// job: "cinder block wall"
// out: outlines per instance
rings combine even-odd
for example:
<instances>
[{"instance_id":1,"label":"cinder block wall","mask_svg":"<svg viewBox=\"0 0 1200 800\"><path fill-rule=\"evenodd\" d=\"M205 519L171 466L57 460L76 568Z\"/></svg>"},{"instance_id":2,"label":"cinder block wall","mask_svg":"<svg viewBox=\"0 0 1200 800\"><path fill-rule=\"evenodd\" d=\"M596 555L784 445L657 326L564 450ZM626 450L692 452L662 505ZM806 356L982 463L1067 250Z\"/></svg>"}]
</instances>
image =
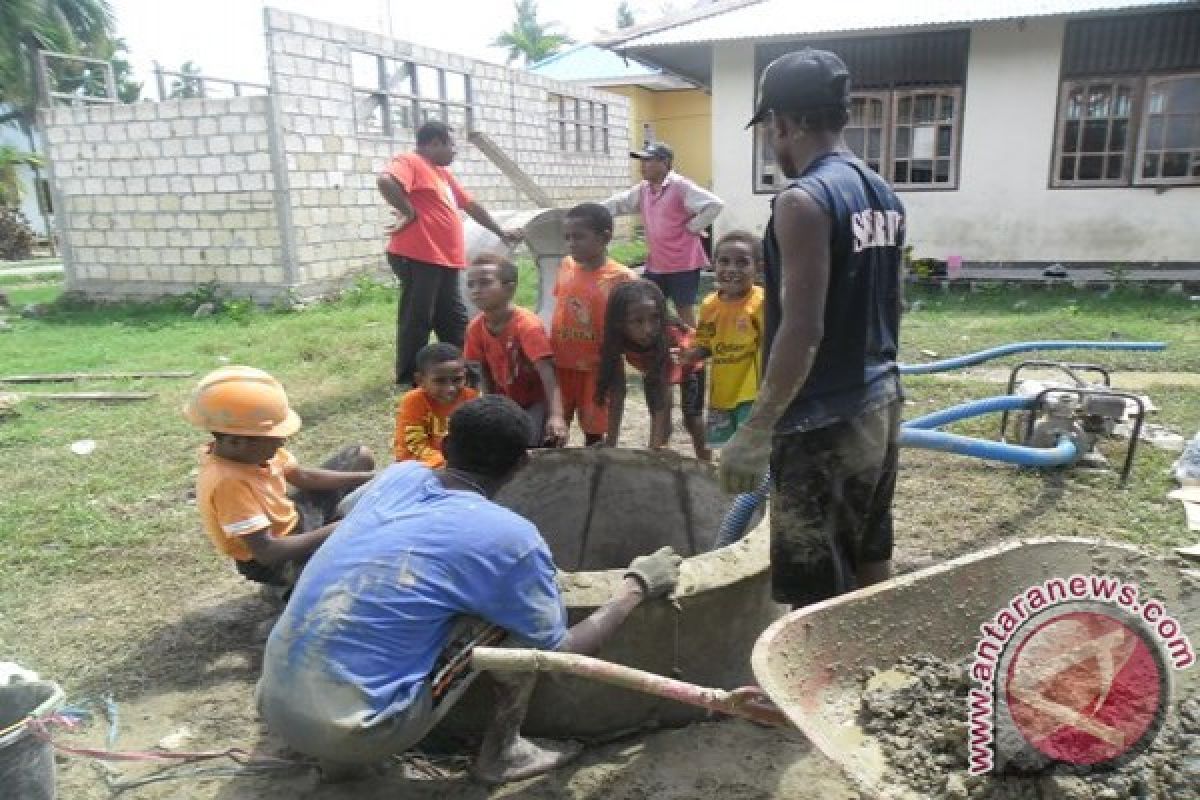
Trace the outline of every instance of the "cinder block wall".
<instances>
[{"instance_id":1,"label":"cinder block wall","mask_svg":"<svg viewBox=\"0 0 1200 800\"><path fill-rule=\"evenodd\" d=\"M396 125L389 137L361 133L357 125L351 54L377 55L465 74L470 82L474 129L488 135L560 205L600 199L628 184L628 106L625 98L268 8L265 23L271 93L267 96L53 109L43 114L59 232L62 237L68 287L100 298L147 297L186 292L213 280L236 294L266 302L283 295L306 297L331 291L362 270L385 271L383 225L389 215L375 187L376 174L395 153L413 149L412 126ZM607 106L608 152L563 152L551 136L551 95L567 96ZM467 138L464 121L451 114L451 122L459 131L459 155L452 169L477 200L493 211L533 206Z\"/></svg>"},{"instance_id":2,"label":"cinder block wall","mask_svg":"<svg viewBox=\"0 0 1200 800\"><path fill-rule=\"evenodd\" d=\"M271 97L247 97L53 109L43 113L48 161L51 168L56 220L66 264L67 288L102 297L149 296L185 292L204 282L217 282L237 293L266 300L289 283L282 251L275 175L272 169L269 124Z\"/></svg>"},{"instance_id":3,"label":"cinder block wall","mask_svg":"<svg viewBox=\"0 0 1200 800\"><path fill-rule=\"evenodd\" d=\"M268 8L266 24L272 95L278 99L281 139L287 165L288 199L298 281L305 293L318 293L342 282L347 274L380 266L384 240L381 229L388 216L375 187L376 175L394 154L414 148L414 129L396 124L391 138L357 133L352 52L465 73L470 82L474 129L490 137L560 205L603 198L628 182L628 107L625 99L545 79L535 75ZM608 105L609 153L562 152L550 147L550 94L564 94ZM488 210L532 208L532 203L466 138L465 119L451 109L450 122L457 130L458 155L451 170Z\"/></svg>"}]
</instances>

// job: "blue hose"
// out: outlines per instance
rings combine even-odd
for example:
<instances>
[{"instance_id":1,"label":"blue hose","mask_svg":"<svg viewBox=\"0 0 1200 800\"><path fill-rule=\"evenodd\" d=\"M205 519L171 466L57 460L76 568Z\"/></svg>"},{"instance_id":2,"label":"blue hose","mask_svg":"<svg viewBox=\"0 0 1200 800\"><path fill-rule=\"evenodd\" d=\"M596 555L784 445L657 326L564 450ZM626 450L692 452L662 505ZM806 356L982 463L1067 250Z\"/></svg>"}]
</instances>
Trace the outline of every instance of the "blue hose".
<instances>
[{"instance_id":1,"label":"blue hose","mask_svg":"<svg viewBox=\"0 0 1200 800\"><path fill-rule=\"evenodd\" d=\"M1066 349L1123 351L1163 351L1167 345L1163 342L1086 341L1056 340L1012 343L935 362L919 364L899 364L898 368L901 375L916 375L950 371L975 365L1000 357L1017 353L1044 350L1062 350Z\"/></svg>"},{"instance_id":2,"label":"blue hose","mask_svg":"<svg viewBox=\"0 0 1200 800\"><path fill-rule=\"evenodd\" d=\"M938 411L903 423L898 442L899 446L948 452L1029 467L1056 467L1073 463L1079 456L1077 445L1067 437L1062 437L1054 448L1036 448L984 440L933 430L941 426L986 413L1032 409L1034 398L1015 395L1005 395L969 402ZM1162 351L1167 345L1163 342L1090 341L1051 340L1012 343L944 360L923 364L899 364L898 368L901 375L926 374L956 370L1015 353L1044 350ZM769 493L770 477L769 471L756 491L738 495L733 501L720 526L714 548L718 549L741 539L747 532L750 519Z\"/></svg>"},{"instance_id":3,"label":"blue hose","mask_svg":"<svg viewBox=\"0 0 1200 800\"><path fill-rule=\"evenodd\" d=\"M1079 456L1077 444L1068 437L1061 437L1054 448L1038 448L977 439L941 431L912 428L906 426L901 429L898 442L899 446L940 451L1014 464L1026 467L1058 467L1073 463Z\"/></svg>"},{"instance_id":4,"label":"blue hose","mask_svg":"<svg viewBox=\"0 0 1200 800\"><path fill-rule=\"evenodd\" d=\"M734 498L721 523L712 549L719 549L740 540L748 532L750 520L761 503L767 498L770 489L771 475L768 469L759 485L754 491L740 494Z\"/></svg>"},{"instance_id":5,"label":"blue hose","mask_svg":"<svg viewBox=\"0 0 1200 800\"><path fill-rule=\"evenodd\" d=\"M1035 398L1032 396L1004 395L973 401L950 407L903 423L903 428L933 429L968 418L988 413L1008 411L1028 410L1033 408Z\"/></svg>"}]
</instances>

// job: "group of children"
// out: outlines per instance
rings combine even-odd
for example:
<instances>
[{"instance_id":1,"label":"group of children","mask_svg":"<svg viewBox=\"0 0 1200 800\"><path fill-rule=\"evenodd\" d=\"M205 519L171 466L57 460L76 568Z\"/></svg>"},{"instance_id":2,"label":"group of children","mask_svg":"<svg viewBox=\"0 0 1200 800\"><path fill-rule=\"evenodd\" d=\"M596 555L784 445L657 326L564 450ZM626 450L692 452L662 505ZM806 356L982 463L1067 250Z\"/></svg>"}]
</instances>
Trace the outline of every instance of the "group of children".
<instances>
[{"instance_id":1,"label":"group of children","mask_svg":"<svg viewBox=\"0 0 1200 800\"><path fill-rule=\"evenodd\" d=\"M565 218L566 251L555 286L556 307L548 334L537 314L513 304L519 276L513 263L497 255L482 256L467 269L467 291L480 313L467 327L464 351L450 343L427 344L417 355L416 388L404 394L397 407L394 450L395 460L419 460L436 469L446 464L441 450L451 413L480 393L469 385L468 362L479 363L481 392L507 396L525 411L532 423L531 447L566 445L570 422L577 420L587 445L617 446L625 404L625 363L641 373L651 417L650 448L668 445L674 385L680 386L682 418L699 459L709 460L712 446L723 444L746 417L759 383L763 322L763 291L754 284L760 262L758 241L748 233L728 233L715 244L715 291L702 302L696 331L670 316L662 291L607 255L613 231L612 215L600 204L586 203L570 209ZM248 367L225 367L206 376L195 389L184 411L190 422L215 437L202 453L196 498L204 526L218 550L232 558L245 578L282 588L291 585L297 568L320 546L375 472L373 455L365 447L348 447L318 468L301 468L283 446L300 425L282 386L270 374ZM711 366L707 430L704 421L706 364Z\"/></svg>"},{"instance_id":2,"label":"group of children","mask_svg":"<svg viewBox=\"0 0 1200 800\"><path fill-rule=\"evenodd\" d=\"M479 363L481 391L507 396L526 411L536 432L532 447L565 445L570 424L577 420L586 445L618 445L626 395L625 364L640 372L651 417L649 448L664 448L670 439L673 387L679 385L682 420L699 460L711 460L711 446L725 443L744 419L756 395L760 375L763 322L763 292L755 283L761 259L758 238L741 231L722 236L714 248L715 291L702 302L696 331L670 316L662 291L607 255L614 228L611 214L601 204L585 203L568 210L563 228L568 255L563 259L554 289L555 309L548 334L538 315L513 303L519 277L515 265L499 255L483 255L467 268L467 292L480 313L467 327L464 351L444 342L426 346L417 356L416 388L401 397L396 418L395 459L417 459L437 468L444 463L439 447L451 412L479 394L468 385L468 363ZM704 421L706 372L710 372L707 426Z\"/></svg>"}]
</instances>

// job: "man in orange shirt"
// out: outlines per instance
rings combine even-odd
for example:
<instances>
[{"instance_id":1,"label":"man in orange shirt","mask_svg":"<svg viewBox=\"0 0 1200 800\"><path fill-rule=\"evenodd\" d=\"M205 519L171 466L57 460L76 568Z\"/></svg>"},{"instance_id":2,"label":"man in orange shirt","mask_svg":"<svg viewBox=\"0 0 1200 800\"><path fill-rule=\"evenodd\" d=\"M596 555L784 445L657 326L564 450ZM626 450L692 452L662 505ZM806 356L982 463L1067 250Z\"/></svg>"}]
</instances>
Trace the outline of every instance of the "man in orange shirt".
<instances>
[{"instance_id":1,"label":"man in orange shirt","mask_svg":"<svg viewBox=\"0 0 1200 800\"><path fill-rule=\"evenodd\" d=\"M564 224L564 234L569 255L563 259L554 289L556 303L551 326L551 338L557 377L562 398L564 419L568 425L576 412L588 446L602 441L608 429L608 406L598 402L596 388L608 295L616 285L637 279L633 271L608 257L607 246L612 237L613 219L605 206L594 203L583 203L568 210Z\"/></svg>"},{"instance_id":2,"label":"man in orange shirt","mask_svg":"<svg viewBox=\"0 0 1200 800\"><path fill-rule=\"evenodd\" d=\"M225 367L209 374L199 382L183 412L191 424L213 434L213 442L204 449L197 481L196 502L205 530L217 551L233 559L240 573L249 580L279 587L293 584L301 566L333 531L336 508L346 493L373 478L373 456L365 446L347 446L319 468L303 468L282 445L301 427L300 417L290 409L284 388L269 373L249 367Z\"/></svg>"},{"instance_id":3,"label":"man in orange shirt","mask_svg":"<svg viewBox=\"0 0 1200 800\"><path fill-rule=\"evenodd\" d=\"M459 286L459 273L467 265L463 224L458 211L463 210L479 224L510 244L520 241L521 231L503 231L482 206L478 205L447 169L457 153L450 126L439 120L430 120L421 125L416 134L416 152L396 155L376 180L379 191L397 215L387 246L388 262L401 284L402 292L398 307L395 374L397 384L406 385L412 383L416 353L427 344L431 329L440 341L462 347L467 317Z\"/></svg>"}]
</instances>

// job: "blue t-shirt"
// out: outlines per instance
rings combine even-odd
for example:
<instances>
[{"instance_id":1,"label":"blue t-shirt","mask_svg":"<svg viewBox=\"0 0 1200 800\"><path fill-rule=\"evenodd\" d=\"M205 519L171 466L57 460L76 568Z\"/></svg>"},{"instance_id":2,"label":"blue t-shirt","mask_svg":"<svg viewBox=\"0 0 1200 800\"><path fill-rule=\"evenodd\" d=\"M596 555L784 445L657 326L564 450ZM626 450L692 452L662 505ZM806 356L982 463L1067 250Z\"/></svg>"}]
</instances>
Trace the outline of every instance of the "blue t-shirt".
<instances>
[{"instance_id":1,"label":"blue t-shirt","mask_svg":"<svg viewBox=\"0 0 1200 800\"><path fill-rule=\"evenodd\" d=\"M306 565L288 604L268 641L267 655L273 664L286 663L286 671L323 671L329 681L357 686L378 721L400 712L413 701L446 645L455 619L461 615L476 616L501 627L534 648L556 650L566 636L566 610L555 580L556 569L547 546L531 522L472 491L446 489L431 469L412 461L391 465L371 483L356 506Z\"/></svg>"}]
</instances>

